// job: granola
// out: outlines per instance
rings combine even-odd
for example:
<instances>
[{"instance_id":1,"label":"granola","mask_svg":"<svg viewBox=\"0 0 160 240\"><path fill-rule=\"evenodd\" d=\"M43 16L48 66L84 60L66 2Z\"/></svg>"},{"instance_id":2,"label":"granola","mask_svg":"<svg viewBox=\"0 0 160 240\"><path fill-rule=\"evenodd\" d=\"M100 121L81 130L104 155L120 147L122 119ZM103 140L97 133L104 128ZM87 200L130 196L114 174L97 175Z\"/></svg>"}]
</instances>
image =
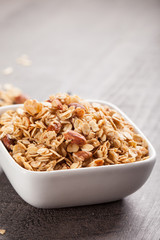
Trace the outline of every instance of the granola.
<instances>
[{"instance_id":1,"label":"granola","mask_svg":"<svg viewBox=\"0 0 160 240\"><path fill-rule=\"evenodd\" d=\"M25 102L27 98L24 94L22 94L21 90L17 88L16 88L9 84L5 84L2 88L0 85L0 107L3 106L15 104L20 104Z\"/></svg>"},{"instance_id":2,"label":"granola","mask_svg":"<svg viewBox=\"0 0 160 240\"><path fill-rule=\"evenodd\" d=\"M71 96L67 94L58 94L51 97L44 102L40 102L30 99L26 100L23 107L16 110L9 110L2 114L0 118L0 138L15 161L23 168L33 171L50 171L64 169L70 169L108 165L130 163L147 159L149 156L148 146L144 138L136 133L132 125L128 122L116 111L106 106L101 105L97 103L90 103L83 100L77 96Z\"/></svg>"}]
</instances>

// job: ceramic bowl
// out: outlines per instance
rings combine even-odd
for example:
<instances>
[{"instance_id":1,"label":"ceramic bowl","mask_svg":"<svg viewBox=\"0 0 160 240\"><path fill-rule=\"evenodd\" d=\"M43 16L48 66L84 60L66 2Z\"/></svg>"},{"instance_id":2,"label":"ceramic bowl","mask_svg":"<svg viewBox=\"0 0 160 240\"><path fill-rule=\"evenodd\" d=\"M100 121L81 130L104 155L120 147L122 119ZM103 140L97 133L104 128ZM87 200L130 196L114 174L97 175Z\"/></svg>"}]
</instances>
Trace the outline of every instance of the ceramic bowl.
<instances>
[{"instance_id":1,"label":"ceramic bowl","mask_svg":"<svg viewBox=\"0 0 160 240\"><path fill-rule=\"evenodd\" d=\"M40 208L54 208L85 205L104 203L119 200L137 191L147 180L152 170L155 163L156 155L155 151L152 145L134 123L118 108L109 102L90 100L90 102L97 102L101 104L106 105L116 110L127 120L133 125L137 133L141 134L148 143L149 147L149 159L142 161L132 163L94 167L78 169L63 170L48 172L36 172L27 170L18 165L10 155L0 140L0 161L2 168L16 192L28 203L33 206ZM13 105L0 108L0 114L10 109L14 110L21 105Z\"/></svg>"}]
</instances>

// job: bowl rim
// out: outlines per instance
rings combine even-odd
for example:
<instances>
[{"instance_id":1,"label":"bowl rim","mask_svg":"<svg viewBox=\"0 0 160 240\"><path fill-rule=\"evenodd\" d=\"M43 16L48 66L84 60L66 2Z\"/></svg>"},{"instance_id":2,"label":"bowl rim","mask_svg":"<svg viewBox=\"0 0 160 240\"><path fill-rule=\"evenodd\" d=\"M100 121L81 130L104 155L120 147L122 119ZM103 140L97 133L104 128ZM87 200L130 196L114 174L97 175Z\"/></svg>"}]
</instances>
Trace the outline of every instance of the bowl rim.
<instances>
[{"instance_id":1,"label":"bowl rim","mask_svg":"<svg viewBox=\"0 0 160 240\"><path fill-rule=\"evenodd\" d=\"M71 172L82 173L87 171L92 172L110 169L119 169L143 165L148 163L151 162L155 162L156 160L156 152L154 148L148 139L138 127L132 121L126 114L115 105L107 101L100 100L86 99L86 101L93 103L98 103L104 105L106 105L114 109L119 113L133 126L137 133L141 135L147 142L149 147L149 153L150 157L147 159L143 161L139 161L131 163L118 164L112 165L107 165L94 167L90 167L74 169L67 169L56 171L34 171L28 170L22 167L17 163L16 162L9 153L3 144L0 139L0 152L3 152L11 166L24 174L30 174L32 175L36 174L37 175L41 175L45 176L47 173L47 176L52 175L70 174ZM9 110L14 110L18 108L23 106L23 104L15 104L13 105L9 105L1 107L0 108L0 115L6 111Z\"/></svg>"}]
</instances>

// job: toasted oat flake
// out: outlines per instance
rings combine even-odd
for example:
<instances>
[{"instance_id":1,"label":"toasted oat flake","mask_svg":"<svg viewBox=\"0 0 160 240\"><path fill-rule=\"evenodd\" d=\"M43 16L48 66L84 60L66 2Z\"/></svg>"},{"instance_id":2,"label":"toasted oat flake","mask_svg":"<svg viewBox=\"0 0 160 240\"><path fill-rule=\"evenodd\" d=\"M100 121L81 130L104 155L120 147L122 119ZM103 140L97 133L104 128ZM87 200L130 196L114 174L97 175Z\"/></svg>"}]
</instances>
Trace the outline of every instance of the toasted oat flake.
<instances>
[{"instance_id":1,"label":"toasted oat flake","mask_svg":"<svg viewBox=\"0 0 160 240\"><path fill-rule=\"evenodd\" d=\"M148 147L147 143L121 115L107 106L87 102L81 99L77 96L71 96L67 94L59 94L52 96L45 102L38 102L37 100L27 99L23 107L13 111L8 111L2 114L0 118L0 138L8 150L15 161L22 167L31 171L49 171L90 167L96 167L105 165L124 164L139 161L143 161L149 157ZM6 91L12 92L11 86L7 86ZM18 92L18 100L23 99ZM5 94L0 92L0 96L4 97Z\"/></svg>"},{"instance_id":2,"label":"toasted oat flake","mask_svg":"<svg viewBox=\"0 0 160 240\"><path fill-rule=\"evenodd\" d=\"M89 167L102 166L104 164L104 160L102 159L97 159L93 161L88 165Z\"/></svg>"},{"instance_id":3,"label":"toasted oat flake","mask_svg":"<svg viewBox=\"0 0 160 240\"><path fill-rule=\"evenodd\" d=\"M78 145L73 143L74 144L70 143L67 147L67 151L71 153L72 152L77 152L79 150L79 146Z\"/></svg>"},{"instance_id":4,"label":"toasted oat flake","mask_svg":"<svg viewBox=\"0 0 160 240\"><path fill-rule=\"evenodd\" d=\"M4 229L0 229L0 234L3 234L1 235L5 234L6 230Z\"/></svg>"},{"instance_id":5,"label":"toasted oat flake","mask_svg":"<svg viewBox=\"0 0 160 240\"><path fill-rule=\"evenodd\" d=\"M85 144L84 146L83 144L82 150L87 151L92 151L94 149L94 145L90 144Z\"/></svg>"},{"instance_id":6,"label":"toasted oat flake","mask_svg":"<svg viewBox=\"0 0 160 240\"><path fill-rule=\"evenodd\" d=\"M75 162L77 163L73 163L70 167L72 169L78 168L79 166L79 162Z\"/></svg>"}]
</instances>

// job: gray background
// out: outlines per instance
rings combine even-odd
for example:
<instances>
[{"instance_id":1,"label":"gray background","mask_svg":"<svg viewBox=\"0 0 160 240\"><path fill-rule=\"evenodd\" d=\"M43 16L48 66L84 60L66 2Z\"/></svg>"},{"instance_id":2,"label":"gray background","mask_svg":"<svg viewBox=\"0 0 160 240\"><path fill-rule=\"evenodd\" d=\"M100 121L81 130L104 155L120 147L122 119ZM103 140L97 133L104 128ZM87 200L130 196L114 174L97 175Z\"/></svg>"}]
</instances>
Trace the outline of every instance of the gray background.
<instances>
[{"instance_id":1,"label":"gray background","mask_svg":"<svg viewBox=\"0 0 160 240\"><path fill-rule=\"evenodd\" d=\"M24 240L39 239L116 239L135 239L156 240L160 239L160 173L159 157L160 151L160 41L160 0L147 1L125 1L85 0L78 1L70 0L66 1L32 0L0 0L0 84L10 83L20 88L32 98L45 99L53 93L69 91L82 97L106 100L118 105L142 130L153 144L157 152L157 162L147 183L137 192L121 201L113 203L65 209L42 210L31 207L22 200L12 188L4 173L0 177L0 228L6 229L6 235L0 236L1 240L16 239ZM33 64L29 67L17 65L16 59L23 54L28 54ZM1 71L10 65L14 70L12 75L4 76Z\"/></svg>"}]
</instances>

